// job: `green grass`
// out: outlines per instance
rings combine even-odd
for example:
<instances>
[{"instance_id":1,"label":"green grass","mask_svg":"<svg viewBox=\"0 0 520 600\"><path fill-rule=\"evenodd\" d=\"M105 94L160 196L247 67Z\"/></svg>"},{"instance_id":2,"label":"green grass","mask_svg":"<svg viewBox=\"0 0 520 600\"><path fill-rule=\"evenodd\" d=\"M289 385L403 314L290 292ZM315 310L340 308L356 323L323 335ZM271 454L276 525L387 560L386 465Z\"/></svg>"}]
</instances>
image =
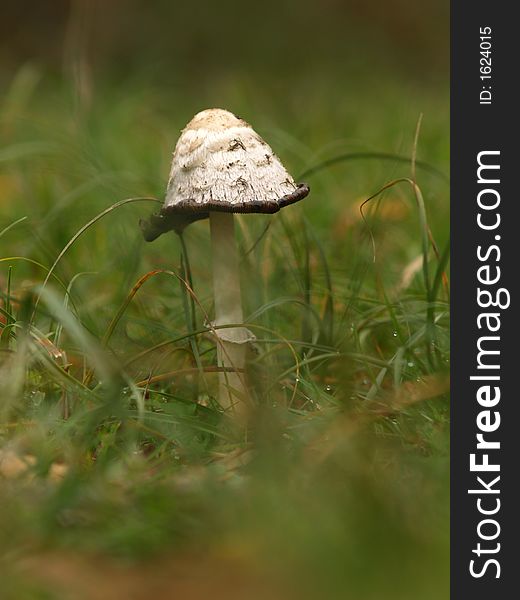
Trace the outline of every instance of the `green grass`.
<instances>
[{"instance_id":1,"label":"green grass","mask_svg":"<svg viewBox=\"0 0 520 600\"><path fill-rule=\"evenodd\" d=\"M27 556L43 557L52 552L101 557L139 566L163 556L238 556L244 569L260 569L268 579L295 590L296 597L434 600L448 594L448 478L449 474L447 378L449 354L448 257L448 111L446 90L419 89L395 79L381 79L378 94L367 94L368 81L347 92L340 83L324 97L319 82L304 83L283 102L276 102L268 85L261 92L253 79L192 97L130 81L119 87L101 85L89 110L78 110L61 84L29 77L22 70L0 102L0 324L0 461L14 455L29 461L26 469L0 480L0 543L7 593L13 598L60 598L58 591L25 581L16 566ZM193 223L184 234L185 251L173 232L148 245L141 238L137 220L155 210L163 197L171 152L181 127L199 109L217 104L243 115L268 140L294 176L307 172L310 198L273 216L238 216L245 315L257 341L249 359L249 378L257 410L247 433L223 414L215 399L215 351L204 320L211 315L211 260L207 222ZM183 287L188 257L195 299ZM420 113L424 116L416 145L413 140ZM298 94L305 96L305 109L298 110ZM417 155L415 185L412 157Z\"/></svg>"}]
</instances>

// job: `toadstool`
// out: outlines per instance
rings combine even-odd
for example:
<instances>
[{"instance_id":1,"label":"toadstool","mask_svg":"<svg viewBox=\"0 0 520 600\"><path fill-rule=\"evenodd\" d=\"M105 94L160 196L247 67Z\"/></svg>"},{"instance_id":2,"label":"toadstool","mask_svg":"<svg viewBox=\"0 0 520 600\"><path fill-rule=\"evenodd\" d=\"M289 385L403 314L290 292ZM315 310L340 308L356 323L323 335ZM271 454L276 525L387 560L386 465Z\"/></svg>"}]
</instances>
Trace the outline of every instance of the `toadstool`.
<instances>
[{"instance_id":1,"label":"toadstool","mask_svg":"<svg viewBox=\"0 0 520 600\"><path fill-rule=\"evenodd\" d=\"M180 234L186 226L195 221L209 217L211 238L215 318L214 325L217 338L217 354L218 366L223 368L219 375L219 402L225 408L242 405L247 396L243 372L247 342L255 337L244 327L240 287L239 264L234 231L234 213L273 213L306 197L310 188L305 184L296 184L270 147L245 121L228 111L219 109L209 109L198 113L182 131L174 152L164 205L160 212L140 222L145 241L152 241L165 232L173 230Z\"/></svg>"}]
</instances>

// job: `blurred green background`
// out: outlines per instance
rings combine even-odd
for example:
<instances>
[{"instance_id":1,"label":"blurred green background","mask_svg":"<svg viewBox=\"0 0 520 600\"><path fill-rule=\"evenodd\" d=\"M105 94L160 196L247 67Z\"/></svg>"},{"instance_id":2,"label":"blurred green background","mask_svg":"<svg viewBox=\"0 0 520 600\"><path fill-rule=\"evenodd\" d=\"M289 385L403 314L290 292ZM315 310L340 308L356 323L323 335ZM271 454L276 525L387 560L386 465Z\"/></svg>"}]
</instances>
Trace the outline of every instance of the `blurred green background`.
<instances>
[{"instance_id":1,"label":"blurred green background","mask_svg":"<svg viewBox=\"0 0 520 600\"><path fill-rule=\"evenodd\" d=\"M449 516L448 382L449 336L449 5L448 1L270 0L261 3L230 1L189 3L134 0L3 3L0 24L0 545L4 598L267 598L438 599L448 596ZM194 315L175 275L184 273L180 240L172 233L148 245L142 240L137 221L160 206L152 201L128 202L99 218L76 239L57 264L43 292L41 286L57 257L80 229L122 199L145 197L163 199L171 155L180 131L197 111L213 106L241 115L267 140L295 178L311 184L310 197L274 216L247 215L237 218L245 313L258 339L248 369L257 411L249 432L237 431L215 403L214 347L203 330L205 313L212 315L211 265L207 222L194 223L184 233L198 303ZM132 286L148 273L150 277L131 295ZM361 203L389 185L360 211Z\"/></svg>"}]
</instances>

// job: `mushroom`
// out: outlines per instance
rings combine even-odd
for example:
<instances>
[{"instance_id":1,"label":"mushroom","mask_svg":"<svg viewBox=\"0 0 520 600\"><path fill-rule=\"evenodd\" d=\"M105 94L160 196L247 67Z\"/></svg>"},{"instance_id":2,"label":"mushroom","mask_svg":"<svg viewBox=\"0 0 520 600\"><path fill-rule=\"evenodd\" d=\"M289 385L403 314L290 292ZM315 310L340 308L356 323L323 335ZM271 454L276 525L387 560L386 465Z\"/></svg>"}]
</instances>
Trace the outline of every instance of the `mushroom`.
<instances>
[{"instance_id":1,"label":"mushroom","mask_svg":"<svg viewBox=\"0 0 520 600\"><path fill-rule=\"evenodd\" d=\"M217 354L218 366L223 368L219 375L219 403L225 408L235 407L241 412L248 397L243 373L247 342L254 340L252 333L244 327L239 274L239 262L234 230L234 213L273 213L306 197L310 188L305 184L296 184L270 147L245 121L228 111L219 109L209 109L198 113L183 130L174 151L165 202L161 211L140 224L145 240L152 241L165 232L173 230L180 234L191 222L209 217L212 255L215 320L213 325L217 338Z\"/></svg>"}]
</instances>

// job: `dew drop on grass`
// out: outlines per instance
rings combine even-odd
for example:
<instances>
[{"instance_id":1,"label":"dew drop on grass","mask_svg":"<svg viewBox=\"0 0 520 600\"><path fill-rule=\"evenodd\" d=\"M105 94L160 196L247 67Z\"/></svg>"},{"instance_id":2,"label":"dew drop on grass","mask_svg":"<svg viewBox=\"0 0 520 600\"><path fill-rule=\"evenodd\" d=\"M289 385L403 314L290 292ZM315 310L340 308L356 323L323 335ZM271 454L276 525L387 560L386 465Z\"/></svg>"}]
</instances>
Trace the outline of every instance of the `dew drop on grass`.
<instances>
[{"instance_id":1,"label":"dew drop on grass","mask_svg":"<svg viewBox=\"0 0 520 600\"><path fill-rule=\"evenodd\" d=\"M407 363L407 366L411 368L415 366L415 363L411 361Z\"/></svg>"},{"instance_id":2,"label":"dew drop on grass","mask_svg":"<svg viewBox=\"0 0 520 600\"><path fill-rule=\"evenodd\" d=\"M393 337L397 337L398 333L397 335L397 331L394 330L392 333Z\"/></svg>"},{"instance_id":3,"label":"dew drop on grass","mask_svg":"<svg viewBox=\"0 0 520 600\"><path fill-rule=\"evenodd\" d=\"M333 389L331 385L326 385L325 387L325 391L330 393L331 391L332 393L332 389Z\"/></svg>"}]
</instances>

